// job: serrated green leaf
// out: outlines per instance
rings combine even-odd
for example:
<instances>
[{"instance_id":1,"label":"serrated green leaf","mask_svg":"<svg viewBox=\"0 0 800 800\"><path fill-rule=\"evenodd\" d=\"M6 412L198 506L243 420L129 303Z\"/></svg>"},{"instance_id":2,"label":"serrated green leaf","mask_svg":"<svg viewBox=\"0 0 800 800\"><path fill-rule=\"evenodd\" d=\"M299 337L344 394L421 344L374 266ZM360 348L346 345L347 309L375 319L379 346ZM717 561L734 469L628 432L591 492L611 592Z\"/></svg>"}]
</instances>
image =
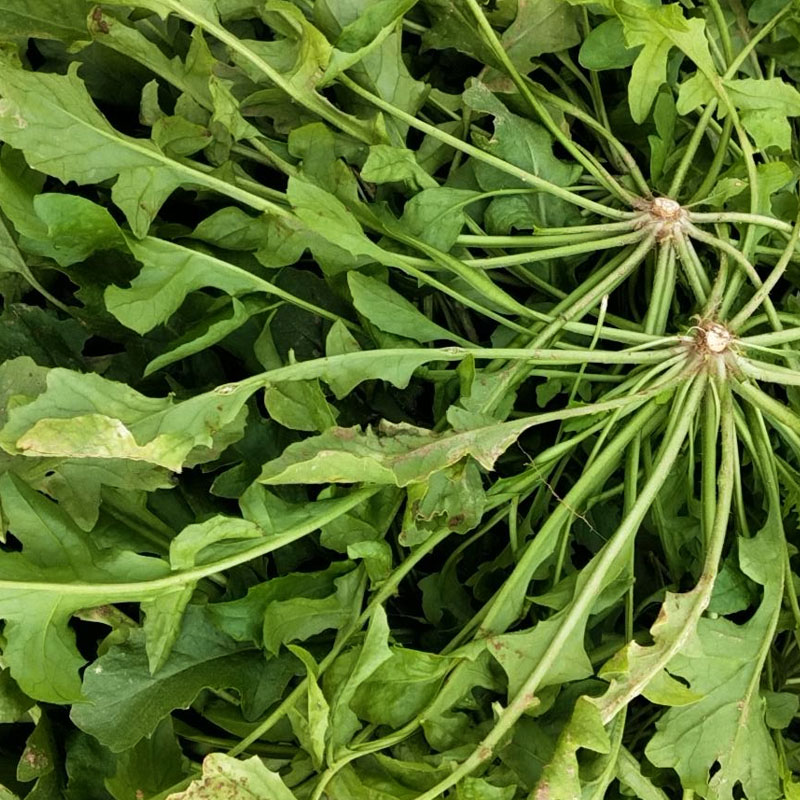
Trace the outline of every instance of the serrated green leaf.
<instances>
[{"instance_id":1,"label":"serrated green leaf","mask_svg":"<svg viewBox=\"0 0 800 800\"><path fill-rule=\"evenodd\" d=\"M688 681L690 689L703 695L702 700L684 707L671 709L656 723L657 731L646 748L647 758L658 766L671 766L679 773L685 786L706 794L712 791L717 798L732 798L735 784L740 782L747 795L776 799L780 794L777 757L774 744L766 724L764 702L759 693L760 670L776 624L782 596L782 566L776 550L780 546L779 521L774 519L754 538L740 541L740 562L745 572L764 586L764 596L754 616L742 626L722 618L701 620L681 651L670 660L668 670ZM709 772L716 761L720 767L712 776ZM713 719L713 734L707 728Z\"/></svg>"}]
</instances>

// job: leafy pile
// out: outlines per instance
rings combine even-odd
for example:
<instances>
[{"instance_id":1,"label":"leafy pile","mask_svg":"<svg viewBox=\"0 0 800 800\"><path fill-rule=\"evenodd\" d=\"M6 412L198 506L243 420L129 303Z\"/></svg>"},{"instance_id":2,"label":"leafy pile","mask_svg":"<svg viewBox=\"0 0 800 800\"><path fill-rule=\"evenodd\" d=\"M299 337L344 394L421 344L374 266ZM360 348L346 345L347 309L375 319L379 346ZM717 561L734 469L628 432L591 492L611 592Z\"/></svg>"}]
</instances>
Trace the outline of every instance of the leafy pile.
<instances>
[{"instance_id":1,"label":"leafy pile","mask_svg":"<svg viewBox=\"0 0 800 800\"><path fill-rule=\"evenodd\" d=\"M91 800L266 798L270 800L530 800L800 797L800 606L797 599L800 496L800 215L799 205L800 7L784 0L596 0L142 0L96 5L79 0L0 0L0 650L0 798Z\"/></svg>"}]
</instances>

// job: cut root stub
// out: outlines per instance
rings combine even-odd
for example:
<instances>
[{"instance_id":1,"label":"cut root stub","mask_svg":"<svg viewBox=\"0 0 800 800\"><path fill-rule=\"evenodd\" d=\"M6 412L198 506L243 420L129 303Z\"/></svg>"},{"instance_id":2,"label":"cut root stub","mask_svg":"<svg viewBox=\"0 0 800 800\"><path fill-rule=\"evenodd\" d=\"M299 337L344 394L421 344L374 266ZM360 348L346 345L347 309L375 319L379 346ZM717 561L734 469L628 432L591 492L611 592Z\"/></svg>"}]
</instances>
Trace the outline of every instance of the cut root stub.
<instances>
[{"instance_id":1,"label":"cut root stub","mask_svg":"<svg viewBox=\"0 0 800 800\"><path fill-rule=\"evenodd\" d=\"M732 333L725 325L715 322L707 321L701 323L695 328L694 345L699 354L706 354L719 355L727 352L734 338Z\"/></svg>"},{"instance_id":2,"label":"cut root stub","mask_svg":"<svg viewBox=\"0 0 800 800\"><path fill-rule=\"evenodd\" d=\"M650 209L651 215L661 220L675 221L681 218L684 212L680 204L676 201L667 197L657 197L652 202Z\"/></svg>"}]
</instances>

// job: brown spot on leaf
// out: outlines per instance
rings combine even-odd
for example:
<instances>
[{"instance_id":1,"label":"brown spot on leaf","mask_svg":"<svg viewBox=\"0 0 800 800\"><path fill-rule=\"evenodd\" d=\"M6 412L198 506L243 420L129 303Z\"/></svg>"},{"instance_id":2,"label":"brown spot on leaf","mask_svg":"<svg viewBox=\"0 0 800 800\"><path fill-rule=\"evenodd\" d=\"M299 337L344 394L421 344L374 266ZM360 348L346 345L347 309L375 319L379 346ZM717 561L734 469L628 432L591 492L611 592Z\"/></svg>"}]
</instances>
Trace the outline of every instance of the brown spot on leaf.
<instances>
[{"instance_id":1,"label":"brown spot on leaf","mask_svg":"<svg viewBox=\"0 0 800 800\"><path fill-rule=\"evenodd\" d=\"M109 23L103 18L103 13L101 8L98 6L93 9L91 17L95 28L102 33L107 34L109 33L110 29Z\"/></svg>"},{"instance_id":2,"label":"brown spot on leaf","mask_svg":"<svg viewBox=\"0 0 800 800\"><path fill-rule=\"evenodd\" d=\"M40 771L46 768L49 764L49 760L47 754L35 747L28 746L24 752L22 758L33 770Z\"/></svg>"},{"instance_id":3,"label":"brown spot on leaf","mask_svg":"<svg viewBox=\"0 0 800 800\"><path fill-rule=\"evenodd\" d=\"M549 782L543 781L537 786L535 795L533 800L550 800L550 789Z\"/></svg>"}]
</instances>

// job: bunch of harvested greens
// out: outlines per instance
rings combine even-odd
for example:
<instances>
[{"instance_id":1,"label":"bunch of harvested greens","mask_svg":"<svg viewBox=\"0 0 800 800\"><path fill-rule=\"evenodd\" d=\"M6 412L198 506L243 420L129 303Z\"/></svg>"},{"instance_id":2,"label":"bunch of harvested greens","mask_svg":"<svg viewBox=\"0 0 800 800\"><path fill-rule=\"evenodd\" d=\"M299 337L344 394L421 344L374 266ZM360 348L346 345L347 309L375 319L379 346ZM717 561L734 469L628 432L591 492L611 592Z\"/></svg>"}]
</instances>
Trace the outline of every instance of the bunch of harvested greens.
<instances>
[{"instance_id":1,"label":"bunch of harvested greens","mask_svg":"<svg viewBox=\"0 0 800 800\"><path fill-rule=\"evenodd\" d=\"M141 0L94 5L83 0L0 0L0 619L4 620L0 680L0 798L99 800L262 798L270 800L532 800L800 798L800 606L797 599L800 496L800 282L799 150L800 5L782 0L490 0Z\"/></svg>"}]
</instances>

